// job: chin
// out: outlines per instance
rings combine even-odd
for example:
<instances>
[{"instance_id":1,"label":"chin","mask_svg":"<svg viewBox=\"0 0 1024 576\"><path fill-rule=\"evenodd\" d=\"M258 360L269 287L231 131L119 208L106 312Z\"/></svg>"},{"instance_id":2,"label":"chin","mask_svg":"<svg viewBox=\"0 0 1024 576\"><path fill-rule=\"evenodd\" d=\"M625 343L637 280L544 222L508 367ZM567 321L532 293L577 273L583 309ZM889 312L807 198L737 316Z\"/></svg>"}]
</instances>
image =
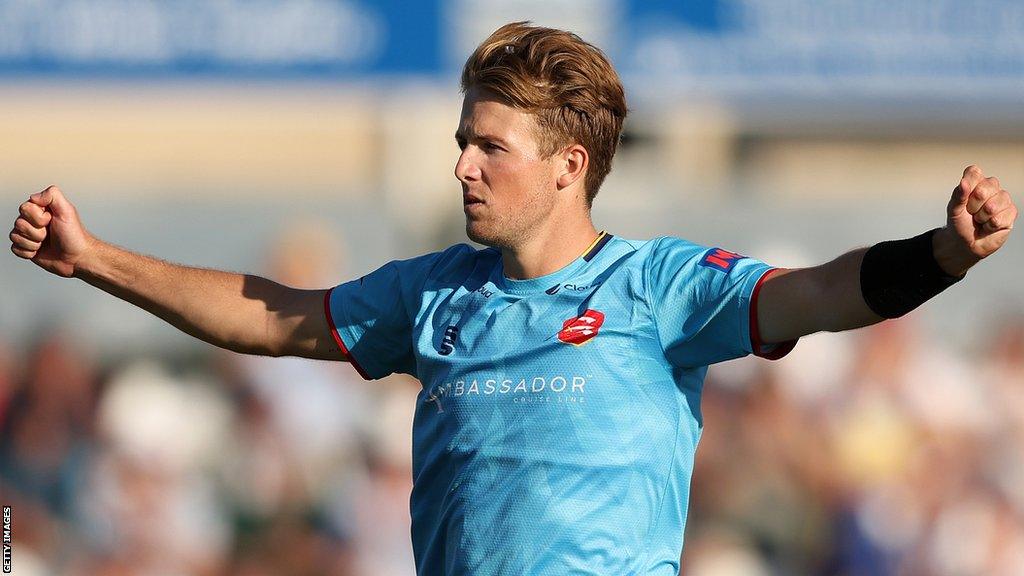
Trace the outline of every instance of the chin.
<instances>
[{"instance_id":1,"label":"chin","mask_svg":"<svg viewBox=\"0 0 1024 576\"><path fill-rule=\"evenodd\" d=\"M490 236L484 233L478 223L467 221L465 229L467 237L472 241L482 245L493 246Z\"/></svg>"},{"instance_id":2,"label":"chin","mask_svg":"<svg viewBox=\"0 0 1024 576\"><path fill-rule=\"evenodd\" d=\"M466 235L472 241L486 246L499 248L504 246L508 243L494 231L485 226L479 221L475 222L467 219L466 226Z\"/></svg>"}]
</instances>

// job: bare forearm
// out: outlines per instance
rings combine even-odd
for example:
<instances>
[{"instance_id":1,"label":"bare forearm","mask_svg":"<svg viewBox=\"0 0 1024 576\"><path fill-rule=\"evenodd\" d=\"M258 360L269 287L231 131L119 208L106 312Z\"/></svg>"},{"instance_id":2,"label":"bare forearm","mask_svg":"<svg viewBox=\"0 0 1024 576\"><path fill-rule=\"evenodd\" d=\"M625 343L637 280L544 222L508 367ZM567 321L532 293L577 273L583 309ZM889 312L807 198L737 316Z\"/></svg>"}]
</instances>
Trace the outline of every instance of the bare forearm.
<instances>
[{"instance_id":1,"label":"bare forearm","mask_svg":"<svg viewBox=\"0 0 1024 576\"><path fill-rule=\"evenodd\" d=\"M759 309L759 321L765 342L775 342L774 338L793 338L819 331L842 331L874 324L886 318L899 317L955 282L980 260L957 241L952 230L947 227L906 240L883 242L870 249L855 249L822 266L782 272L765 284L763 293L770 303L767 307Z\"/></svg>"},{"instance_id":2,"label":"bare forearm","mask_svg":"<svg viewBox=\"0 0 1024 576\"><path fill-rule=\"evenodd\" d=\"M88 283L154 314L186 333L220 347L244 353L274 355L277 351L269 330L269 310L285 290L283 286L260 277L178 265L128 251L93 238L88 257L79 262L74 275Z\"/></svg>"},{"instance_id":3,"label":"bare forearm","mask_svg":"<svg viewBox=\"0 0 1024 576\"><path fill-rule=\"evenodd\" d=\"M766 342L782 342L820 331L836 332L871 325L884 319L872 312L865 302L860 287L860 269L866 248L859 248L846 253L831 261L816 267L779 271L762 287L761 302L770 304L759 306L759 322L762 340Z\"/></svg>"},{"instance_id":4,"label":"bare forearm","mask_svg":"<svg viewBox=\"0 0 1024 576\"><path fill-rule=\"evenodd\" d=\"M861 267L868 248L858 248L848 252L820 267L820 297L815 307L818 318L817 326L811 326L807 333L819 331L837 332L866 326L880 322L885 319L873 312L865 301L861 285Z\"/></svg>"}]
</instances>

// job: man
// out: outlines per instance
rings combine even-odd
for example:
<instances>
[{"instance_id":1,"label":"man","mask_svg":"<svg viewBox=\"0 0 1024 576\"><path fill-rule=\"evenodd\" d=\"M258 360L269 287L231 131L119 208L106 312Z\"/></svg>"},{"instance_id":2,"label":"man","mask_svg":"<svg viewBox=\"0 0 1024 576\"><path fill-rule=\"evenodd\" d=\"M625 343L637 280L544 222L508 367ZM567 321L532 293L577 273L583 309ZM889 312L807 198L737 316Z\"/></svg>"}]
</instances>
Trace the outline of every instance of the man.
<instances>
[{"instance_id":1,"label":"man","mask_svg":"<svg viewBox=\"0 0 1024 576\"><path fill-rule=\"evenodd\" d=\"M617 73L599 50L567 32L514 23L496 30L470 57L461 76L465 102L455 136L462 151L454 171L462 186L467 236L489 248L478 251L466 245L385 266L357 280L326 290L295 290L261 278L172 265L106 244L85 231L70 201L54 186L23 203L11 237L13 252L60 276L76 277L143 308L207 342L243 353L348 360L367 379L402 371L422 381L414 423L412 535L419 574L677 574L694 452L703 426L698 403L708 364L752 353L779 358L804 334L851 329L902 315L965 275L968 268L1004 244L1018 212L1007 192L975 166L967 167L950 200L946 226L915 238L854 250L818 267L782 271L723 249L708 249L673 237L634 242L597 231L590 220L590 205L610 167L627 109Z\"/></svg>"}]
</instances>

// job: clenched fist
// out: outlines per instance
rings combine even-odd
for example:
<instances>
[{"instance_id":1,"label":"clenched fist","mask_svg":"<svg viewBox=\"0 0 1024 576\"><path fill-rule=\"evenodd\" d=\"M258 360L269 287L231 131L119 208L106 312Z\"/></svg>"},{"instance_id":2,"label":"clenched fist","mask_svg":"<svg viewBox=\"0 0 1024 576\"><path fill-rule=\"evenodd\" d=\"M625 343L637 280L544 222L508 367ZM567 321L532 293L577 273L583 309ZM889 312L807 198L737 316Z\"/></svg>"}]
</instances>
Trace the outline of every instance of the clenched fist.
<instances>
[{"instance_id":1,"label":"clenched fist","mask_svg":"<svg viewBox=\"0 0 1024 576\"><path fill-rule=\"evenodd\" d=\"M91 238L80 222L76 209L65 197L57 186L50 186L43 191L32 195L19 207L19 215L10 234L11 250L15 255L33 262L48 271L63 277L70 277L75 274L76 266L89 249Z\"/></svg>"},{"instance_id":2,"label":"clenched fist","mask_svg":"<svg viewBox=\"0 0 1024 576\"><path fill-rule=\"evenodd\" d=\"M1002 188L997 178L985 176L979 167L972 165L966 168L959 184L954 188L947 210L947 225L937 233L934 241L936 259L946 272L955 276L962 275L971 265L997 251L1006 241L1019 211L1008 192Z\"/></svg>"}]
</instances>

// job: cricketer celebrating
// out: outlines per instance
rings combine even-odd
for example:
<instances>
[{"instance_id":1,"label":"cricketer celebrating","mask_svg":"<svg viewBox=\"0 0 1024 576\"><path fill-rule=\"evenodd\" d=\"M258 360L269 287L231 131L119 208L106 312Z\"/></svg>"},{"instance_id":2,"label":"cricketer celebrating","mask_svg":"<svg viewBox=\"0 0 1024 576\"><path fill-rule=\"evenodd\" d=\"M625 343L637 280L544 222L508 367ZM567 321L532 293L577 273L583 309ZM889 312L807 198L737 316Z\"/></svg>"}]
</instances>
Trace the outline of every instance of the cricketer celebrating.
<instances>
[{"instance_id":1,"label":"cricketer celebrating","mask_svg":"<svg viewBox=\"0 0 1024 576\"><path fill-rule=\"evenodd\" d=\"M419 575L678 574L694 454L702 429L700 398L707 365L752 353L769 358L783 357L803 334L853 329L903 315L964 277L969 268L1004 245L1018 210L998 181L969 165L948 201L946 225L913 238L853 250L822 266L780 270L748 257L670 237L638 242L595 230L589 207L611 166L627 111L621 80L602 52L571 33L514 22L497 30L471 54L460 78L465 100L455 136L461 151L454 173L461 184L468 238L488 247L480 250L465 245L384 266L362 278L325 290L296 290L262 278L175 265L108 245L85 230L73 205L55 185L31 196L21 207L10 236L14 253L59 276L75 277L156 314L187 333L220 347L243 353L349 361L367 379L402 372L422 381L413 427L412 541Z\"/></svg>"}]
</instances>

